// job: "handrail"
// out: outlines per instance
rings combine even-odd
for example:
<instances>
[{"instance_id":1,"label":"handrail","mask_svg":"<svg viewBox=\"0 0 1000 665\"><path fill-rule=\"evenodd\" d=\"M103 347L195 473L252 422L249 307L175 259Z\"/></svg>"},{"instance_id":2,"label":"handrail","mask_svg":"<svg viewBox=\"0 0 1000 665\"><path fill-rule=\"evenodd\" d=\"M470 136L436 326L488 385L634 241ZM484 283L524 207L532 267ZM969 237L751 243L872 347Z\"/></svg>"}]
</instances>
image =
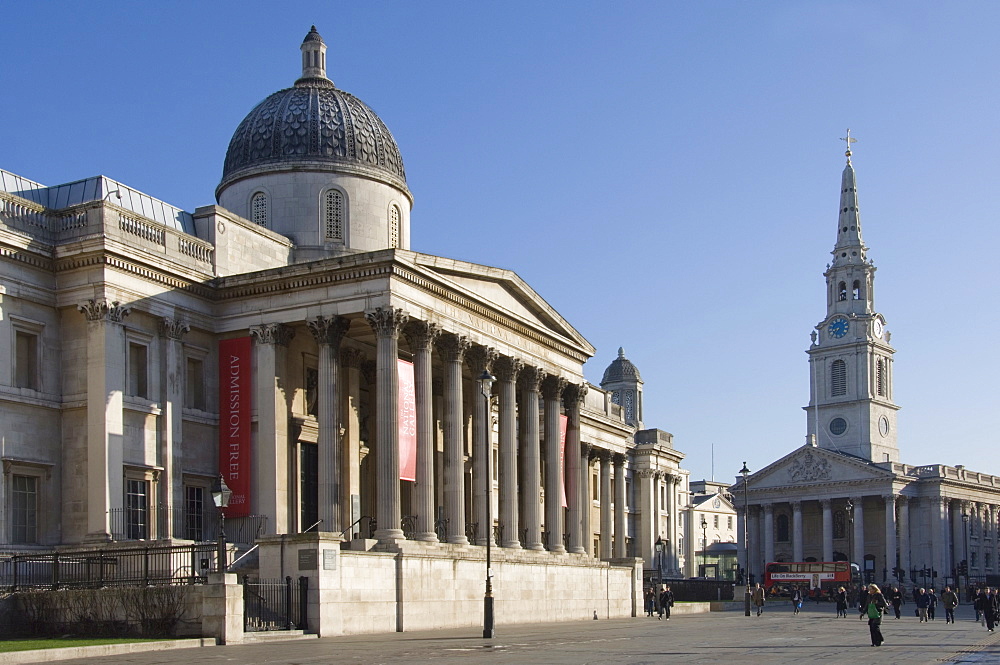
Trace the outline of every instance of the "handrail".
<instances>
[{"instance_id":1,"label":"handrail","mask_svg":"<svg viewBox=\"0 0 1000 665\"><path fill-rule=\"evenodd\" d=\"M319 520L301 532L304 533L309 532L323 522L323 519L319 519Z\"/></svg>"},{"instance_id":2,"label":"handrail","mask_svg":"<svg viewBox=\"0 0 1000 665\"><path fill-rule=\"evenodd\" d=\"M260 544L256 544L236 559L231 563L226 566L227 571L228 570L234 567L237 563L245 558L251 554L254 550L258 549L259 545Z\"/></svg>"}]
</instances>

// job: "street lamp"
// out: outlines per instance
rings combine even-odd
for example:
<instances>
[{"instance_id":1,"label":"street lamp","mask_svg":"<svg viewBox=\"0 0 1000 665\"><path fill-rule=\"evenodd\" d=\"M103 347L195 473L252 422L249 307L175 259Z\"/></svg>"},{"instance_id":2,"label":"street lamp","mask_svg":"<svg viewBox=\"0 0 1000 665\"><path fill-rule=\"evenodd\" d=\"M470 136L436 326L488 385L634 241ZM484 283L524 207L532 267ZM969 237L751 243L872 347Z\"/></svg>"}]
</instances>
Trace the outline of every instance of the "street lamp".
<instances>
[{"instance_id":1,"label":"street lamp","mask_svg":"<svg viewBox=\"0 0 1000 665\"><path fill-rule=\"evenodd\" d=\"M749 586L749 574L750 568L748 534L748 476L750 472L744 460L743 466L739 473L743 476L744 498L743 524L744 548L744 559L745 569L744 576L745 594L744 598L745 610L745 616L751 616L751 594Z\"/></svg>"},{"instance_id":2,"label":"street lamp","mask_svg":"<svg viewBox=\"0 0 1000 665\"><path fill-rule=\"evenodd\" d=\"M854 505L850 498L848 498L845 505L845 512L848 523L848 551L847 555L848 561L849 576L852 587L854 582L853 573L853 535L854 513Z\"/></svg>"},{"instance_id":3,"label":"street lamp","mask_svg":"<svg viewBox=\"0 0 1000 665\"><path fill-rule=\"evenodd\" d=\"M491 578L491 546L493 538L492 499L492 452L490 442L490 400L492 385L496 378L485 368L478 379L484 400L484 414L483 421L485 450L486 488L486 573L484 603L484 622L483 637L489 639L495 638L494 602Z\"/></svg>"},{"instance_id":4,"label":"street lamp","mask_svg":"<svg viewBox=\"0 0 1000 665\"><path fill-rule=\"evenodd\" d=\"M662 563L666 545L659 535L654 546L658 581L657 586L654 592L654 608L659 612L660 606L659 597L662 585Z\"/></svg>"},{"instance_id":5,"label":"street lamp","mask_svg":"<svg viewBox=\"0 0 1000 665\"><path fill-rule=\"evenodd\" d=\"M705 516L702 514L701 522L701 526L703 530L703 548L702 555L703 561L702 566L701 577L707 577L707 568L706 570L707 562L707 528L708 524Z\"/></svg>"},{"instance_id":6,"label":"street lamp","mask_svg":"<svg viewBox=\"0 0 1000 665\"><path fill-rule=\"evenodd\" d=\"M232 492L225 482L224 478L221 474L213 485L211 491L214 504L218 510L220 517L217 547L217 568L219 573L224 573L227 566L227 560L224 528L225 510L228 506Z\"/></svg>"}]
</instances>

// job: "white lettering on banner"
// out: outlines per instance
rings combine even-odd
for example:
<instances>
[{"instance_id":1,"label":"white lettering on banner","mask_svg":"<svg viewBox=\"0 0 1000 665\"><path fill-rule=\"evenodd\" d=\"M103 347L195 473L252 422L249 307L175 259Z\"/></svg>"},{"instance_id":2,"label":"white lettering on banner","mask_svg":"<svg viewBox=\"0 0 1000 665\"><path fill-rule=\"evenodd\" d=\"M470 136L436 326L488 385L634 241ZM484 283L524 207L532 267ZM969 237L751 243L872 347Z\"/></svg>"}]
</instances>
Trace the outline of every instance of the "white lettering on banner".
<instances>
[{"instance_id":1,"label":"white lettering on banner","mask_svg":"<svg viewBox=\"0 0 1000 665\"><path fill-rule=\"evenodd\" d=\"M770 573L770 579L775 580L804 581L812 580L817 578L821 580L836 580L835 573L831 572L825 573L811 573L803 572L801 573Z\"/></svg>"}]
</instances>

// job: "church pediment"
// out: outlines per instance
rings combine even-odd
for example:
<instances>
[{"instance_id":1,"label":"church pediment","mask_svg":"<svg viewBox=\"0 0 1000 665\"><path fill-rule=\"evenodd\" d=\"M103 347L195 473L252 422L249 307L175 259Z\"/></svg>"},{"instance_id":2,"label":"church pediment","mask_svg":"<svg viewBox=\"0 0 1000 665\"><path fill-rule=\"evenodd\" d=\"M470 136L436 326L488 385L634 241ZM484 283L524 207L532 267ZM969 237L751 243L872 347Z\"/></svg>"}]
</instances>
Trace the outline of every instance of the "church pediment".
<instances>
[{"instance_id":1,"label":"church pediment","mask_svg":"<svg viewBox=\"0 0 1000 665\"><path fill-rule=\"evenodd\" d=\"M892 473L871 464L863 460L809 445L805 445L749 477L749 489L756 490L825 483L847 482L885 478L889 479L893 477Z\"/></svg>"}]
</instances>

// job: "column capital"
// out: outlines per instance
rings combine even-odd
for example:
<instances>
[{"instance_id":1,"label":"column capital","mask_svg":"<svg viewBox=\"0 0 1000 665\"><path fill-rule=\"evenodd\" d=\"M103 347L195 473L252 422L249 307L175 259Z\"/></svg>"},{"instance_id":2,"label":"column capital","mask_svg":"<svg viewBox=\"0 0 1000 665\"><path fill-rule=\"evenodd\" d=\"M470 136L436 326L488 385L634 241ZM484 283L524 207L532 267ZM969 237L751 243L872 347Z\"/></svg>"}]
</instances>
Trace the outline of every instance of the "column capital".
<instances>
[{"instance_id":1,"label":"column capital","mask_svg":"<svg viewBox=\"0 0 1000 665\"><path fill-rule=\"evenodd\" d=\"M616 467L623 467L625 463L626 459L626 455L619 453L611 453L613 465Z\"/></svg>"},{"instance_id":2,"label":"column capital","mask_svg":"<svg viewBox=\"0 0 1000 665\"><path fill-rule=\"evenodd\" d=\"M456 362L461 363L465 355L471 346L471 342L467 337L452 333L443 333L436 342L436 346L445 361Z\"/></svg>"},{"instance_id":3,"label":"column capital","mask_svg":"<svg viewBox=\"0 0 1000 665\"><path fill-rule=\"evenodd\" d=\"M580 406L584 401L589 389L587 383L577 384L571 384L567 385L563 392L563 396L565 407L569 410L578 410Z\"/></svg>"},{"instance_id":4,"label":"column capital","mask_svg":"<svg viewBox=\"0 0 1000 665\"><path fill-rule=\"evenodd\" d=\"M826 510L832 508L832 500L828 498L824 499L820 499L819 502L822 509Z\"/></svg>"},{"instance_id":5,"label":"column capital","mask_svg":"<svg viewBox=\"0 0 1000 665\"><path fill-rule=\"evenodd\" d=\"M176 319L168 317L162 317L159 322L158 327L158 331L161 337L177 340L182 340L185 334L190 331L190 325L183 323Z\"/></svg>"},{"instance_id":6,"label":"column capital","mask_svg":"<svg viewBox=\"0 0 1000 665\"><path fill-rule=\"evenodd\" d=\"M789 502L791 506L794 511L801 511L801 506L802 502L799 500L796 500Z\"/></svg>"},{"instance_id":7,"label":"column capital","mask_svg":"<svg viewBox=\"0 0 1000 665\"><path fill-rule=\"evenodd\" d=\"M888 504L894 504L897 499L897 495L893 493L890 493L883 496L884 501Z\"/></svg>"},{"instance_id":8,"label":"column capital","mask_svg":"<svg viewBox=\"0 0 1000 665\"><path fill-rule=\"evenodd\" d=\"M633 472L637 477L645 479L654 478L658 475L657 471L653 469L640 469Z\"/></svg>"},{"instance_id":9,"label":"column capital","mask_svg":"<svg viewBox=\"0 0 1000 665\"><path fill-rule=\"evenodd\" d=\"M541 387L544 398L548 400L560 398L568 382L564 377L553 374L547 374L542 382Z\"/></svg>"},{"instance_id":10,"label":"column capital","mask_svg":"<svg viewBox=\"0 0 1000 665\"><path fill-rule=\"evenodd\" d=\"M315 319L307 320L306 324L318 345L330 345L335 349L339 347L350 326L350 322L347 318L339 316L324 317L318 315Z\"/></svg>"},{"instance_id":11,"label":"column capital","mask_svg":"<svg viewBox=\"0 0 1000 665\"><path fill-rule=\"evenodd\" d=\"M477 378L483 371L487 371L492 369L493 364L499 356L497 350L491 347L479 345L472 345L465 355L465 360Z\"/></svg>"},{"instance_id":12,"label":"column capital","mask_svg":"<svg viewBox=\"0 0 1000 665\"><path fill-rule=\"evenodd\" d=\"M585 454L588 458L588 462L590 457L593 446L589 443L585 442L580 443L581 452L581 456Z\"/></svg>"},{"instance_id":13,"label":"column capital","mask_svg":"<svg viewBox=\"0 0 1000 665\"><path fill-rule=\"evenodd\" d=\"M592 454L598 459L599 459L602 465L610 463L612 456L612 452L606 449L602 449L596 448Z\"/></svg>"},{"instance_id":14,"label":"column capital","mask_svg":"<svg viewBox=\"0 0 1000 665\"><path fill-rule=\"evenodd\" d=\"M78 311L84 314L88 321L105 321L117 323L122 323L125 317L130 314L131 309L121 305L119 301L112 301L110 302L106 299L90 299L86 302L78 305Z\"/></svg>"},{"instance_id":15,"label":"column capital","mask_svg":"<svg viewBox=\"0 0 1000 665\"><path fill-rule=\"evenodd\" d=\"M352 347L342 348L340 356L342 365L349 368L356 369L360 369L363 363L367 360L367 356L362 350Z\"/></svg>"},{"instance_id":16,"label":"column capital","mask_svg":"<svg viewBox=\"0 0 1000 665\"><path fill-rule=\"evenodd\" d=\"M365 317L375 334L377 338L397 338L401 330L409 319L409 315L400 308L388 308L379 307L365 312Z\"/></svg>"},{"instance_id":17,"label":"column capital","mask_svg":"<svg viewBox=\"0 0 1000 665\"><path fill-rule=\"evenodd\" d=\"M499 381L516 381L518 375L524 367L524 363L519 359L507 356L499 356L494 363L493 369Z\"/></svg>"},{"instance_id":18,"label":"column capital","mask_svg":"<svg viewBox=\"0 0 1000 665\"><path fill-rule=\"evenodd\" d=\"M773 514L774 507L773 503L767 502L769 503L764 503L759 507L763 508L765 515L769 514Z\"/></svg>"},{"instance_id":19,"label":"column capital","mask_svg":"<svg viewBox=\"0 0 1000 665\"><path fill-rule=\"evenodd\" d=\"M250 326L249 331L255 343L260 344L274 344L283 346L287 346L294 337L295 333L294 329L281 323L269 323Z\"/></svg>"},{"instance_id":20,"label":"column capital","mask_svg":"<svg viewBox=\"0 0 1000 665\"><path fill-rule=\"evenodd\" d=\"M536 367L525 365L519 374L518 379L519 385L530 392L538 392L542 381L546 375L544 371Z\"/></svg>"},{"instance_id":21,"label":"column capital","mask_svg":"<svg viewBox=\"0 0 1000 665\"><path fill-rule=\"evenodd\" d=\"M443 332L439 325L429 322L417 319L411 319L403 328L403 333L406 337L413 351L428 349L433 345Z\"/></svg>"}]
</instances>

